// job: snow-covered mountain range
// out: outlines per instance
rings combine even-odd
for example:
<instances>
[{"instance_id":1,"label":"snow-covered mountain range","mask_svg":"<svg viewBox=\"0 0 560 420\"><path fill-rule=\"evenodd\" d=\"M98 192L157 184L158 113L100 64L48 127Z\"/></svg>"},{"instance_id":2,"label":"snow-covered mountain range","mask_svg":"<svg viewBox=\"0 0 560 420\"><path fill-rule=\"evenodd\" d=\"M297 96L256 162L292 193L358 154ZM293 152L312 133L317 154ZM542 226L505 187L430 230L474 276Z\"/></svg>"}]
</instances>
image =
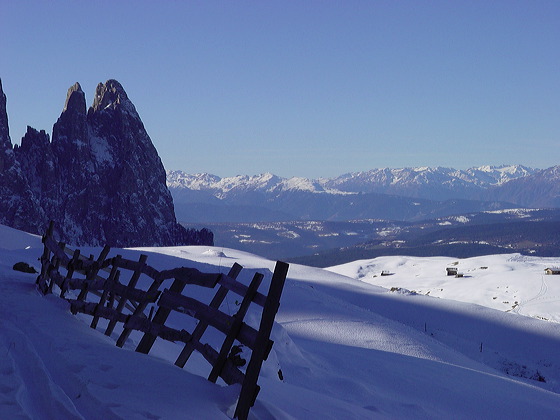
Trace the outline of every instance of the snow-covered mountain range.
<instances>
[{"instance_id":1,"label":"snow-covered mountain range","mask_svg":"<svg viewBox=\"0 0 560 420\"><path fill-rule=\"evenodd\" d=\"M433 168L427 167L393 169L389 168L373 169L368 171L348 173L334 178L309 179L300 177L284 178L268 173L253 176L243 175L221 178L215 175L203 173L199 174L188 174L181 171L167 171L167 184L170 189L186 189L211 192L218 198L224 198L236 193L252 191L274 193L289 191L304 191L318 193L343 194L352 193L382 193L439 200L451 198L472 198L475 192L502 185L514 179L530 176L539 170L519 165L504 165L502 166L483 166L462 170L440 167Z\"/></svg>"},{"instance_id":2,"label":"snow-covered mountain range","mask_svg":"<svg viewBox=\"0 0 560 420\"><path fill-rule=\"evenodd\" d=\"M428 167L391 169L387 168L346 174L335 178L310 179L297 177L284 178L268 173L252 176L244 175L223 178L209 174L188 174L181 171L167 171L167 184L173 196L178 220L186 222L242 222L304 220L344 220L368 218L377 218L399 220L417 220L476 211L487 211L518 207L560 207L560 166L540 170L519 165L502 166L484 166L462 170L441 167L433 168Z\"/></svg>"}]
</instances>

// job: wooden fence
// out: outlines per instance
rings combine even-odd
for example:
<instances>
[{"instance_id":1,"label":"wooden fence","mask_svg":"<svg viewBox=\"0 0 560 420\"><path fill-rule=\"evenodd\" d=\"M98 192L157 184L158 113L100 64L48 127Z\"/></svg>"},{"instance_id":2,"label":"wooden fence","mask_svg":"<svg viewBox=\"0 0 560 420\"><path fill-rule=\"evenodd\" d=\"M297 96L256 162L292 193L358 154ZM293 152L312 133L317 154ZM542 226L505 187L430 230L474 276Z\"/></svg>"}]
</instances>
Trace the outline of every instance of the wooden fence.
<instances>
[{"instance_id":1,"label":"wooden fence","mask_svg":"<svg viewBox=\"0 0 560 420\"><path fill-rule=\"evenodd\" d=\"M44 249L41 259L41 271L37 279L38 288L44 294L57 292L70 303L71 312L92 315L91 328L97 328L100 318L106 319L105 335L111 335L117 326L123 328L115 343L122 348L132 331L140 331L143 335L136 348L137 352L148 354L157 338L185 344L174 364L182 368L196 349L212 366L208 379L215 383L219 377L228 385L241 383L241 389L235 413L235 418L246 419L260 389L257 382L263 361L267 359L273 343L270 339L270 335L288 270L288 264L277 261L267 296L258 291L264 276L257 272L248 286L236 281L242 267L235 262L227 275L216 273L204 273L194 268L182 267L160 271L148 265L146 255L140 255L137 262L118 255L107 259L110 250L108 246L104 247L97 258L82 256L79 249L73 250L54 239L52 221L43 238ZM172 311L187 315L199 321L191 332L164 325ZM182 293L186 285L218 289L210 303L206 304ZM210 344L200 342L209 325L225 335L221 348L214 349ZM262 308L259 330L245 324L244 318L252 302ZM236 305L237 313L229 315L219 309L230 291L242 298ZM240 368L246 363L240 356L241 345L251 349L251 357L244 371ZM137 285L142 275L147 276L150 286L143 289ZM124 283L122 278L125 271L131 272L128 282ZM163 288L164 282L173 279L170 288Z\"/></svg>"}]
</instances>

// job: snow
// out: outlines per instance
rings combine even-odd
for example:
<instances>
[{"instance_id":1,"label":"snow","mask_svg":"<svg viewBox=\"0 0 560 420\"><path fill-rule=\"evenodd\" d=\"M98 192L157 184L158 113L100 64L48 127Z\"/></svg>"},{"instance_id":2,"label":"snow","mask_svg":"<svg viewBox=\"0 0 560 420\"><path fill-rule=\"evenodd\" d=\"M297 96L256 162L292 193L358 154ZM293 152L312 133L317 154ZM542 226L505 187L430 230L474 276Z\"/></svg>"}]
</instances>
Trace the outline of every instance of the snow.
<instances>
[{"instance_id":1,"label":"snow","mask_svg":"<svg viewBox=\"0 0 560 420\"><path fill-rule=\"evenodd\" d=\"M327 270L291 264L272 338L276 342L259 378L260 391L250 419L413 419L528 418L551 419L560 417L560 324L552 321L558 312L560 276L542 276L545 266L559 265L559 259L543 259L512 254L469 259L388 257L356 262ZM201 357L190 359L184 370L172 365L181 345L157 341L150 355L134 353L134 339L122 349L115 346L115 339L89 327L88 317L72 316L66 303L55 295L42 296L35 290L35 275L12 271L13 263L24 260L38 269L42 245L38 237L0 226L0 354L0 419L224 419L232 417L240 387L209 383L205 378L208 369ZM115 249L130 259L146 252L149 264L158 269L187 265L206 271L226 272L235 261L244 266L239 279L244 282L257 270L269 279L275 262L233 249L205 247ZM520 303L519 313L506 312L506 305L494 305L493 294L499 294L499 299L515 295ZM467 276L461 279L445 276L445 268L454 263ZM99 249L91 248L83 251L98 255ZM389 271L392 275L380 277L381 271ZM400 294L389 290L401 286ZM545 322L535 316L551 317ZM432 296L442 289L439 299Z\"/></svg>"},{"instance_id":2,"label":"snow","mask_svg":"<svg viewBox=\"0 0 560 420\"><path fill-rule=\"evenodd\" d=\"M469 258L460 260L448 257L381 257L370 260L362 260L329 268L328 270L354 278L364 282L388 288L399 287L411 290L430 296L477 304L502 311L509 311L537 318L560 322L560 276L549 276L543 271L548 267L560 264L560 257L531 257L518 254L504 254ZM446 275L446 267L455 267L465 276L461 279ZM379 276L382 271L390 271L392 276Z\"/></svg>"},{"instance_id":3,"label":"snow","mask_svg":"<svg viewBox=\"0 0 560 420\"><path fill-rule=\"evenodd\" d=\"M90 136L90 144L93 156L98 163L103 164L114 165L114 157L110 147L106 139L102 137L98 137L92 134Z\"/></svg>"}]
</instances>

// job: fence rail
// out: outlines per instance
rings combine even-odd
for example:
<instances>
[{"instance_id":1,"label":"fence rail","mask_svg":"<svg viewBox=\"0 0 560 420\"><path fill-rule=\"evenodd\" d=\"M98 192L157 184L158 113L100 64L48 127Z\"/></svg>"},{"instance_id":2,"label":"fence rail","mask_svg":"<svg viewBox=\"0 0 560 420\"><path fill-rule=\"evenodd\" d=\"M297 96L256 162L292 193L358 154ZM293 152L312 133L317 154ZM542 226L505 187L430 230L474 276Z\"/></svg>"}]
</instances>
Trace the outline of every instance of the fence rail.
<instances>
[{"instance_id":1,"label":"fence rail","mask_svg":"<svg viewBox=\"0 0 560 420\"><path fill-rule=\"evenodd\" d=\"M36 282L39 290L44 294L54 293L56 285L62 298L68 300L72 314L81 313L92 316L91 328L98 328L100 319L105 319L107 324L104 333L110 336L118 326L122 330L116 341L116 346L123 347L133 331L144 333L136 348L137 352L148 354L157 338L175 342L181 342L185 344L174 365L183 368L194 350L199 352L212 367L207 380L215 382L220 378L228 385L238 383L242 385L235 413L235 418L246 419L260 389L257 383L263 361L267 359L273 344L270 335L279 304L289 265L278 260L266 296L258 291L264 276L257 272L248 286L236 280L243 268L235 262L227 275L219 273L205 273L190 267L181 267L160 271L147 264L147 256L142 254L137 261L127 259L119 255L109 258L110 248L106 245L96 257L82 255L79 249L71 250L65 243L54 240L54 224L51 222L43 238L44 249L41 258L41 271ZM192 332L164 325L173 311L184 314L198 321ZM183 293L186 285L218 290L208 305ZM230 291L242 298L235 314L229 315L219 309ZM252 303L262 308L259 330L245 324L244 319ZM225 336L219 349L201 341L208 327L212 327ZM245 362L239 357L240 345L251 349L251 356L246 368L242 371ZM142 275L151 285L145 288L137 286ZM128 282L123 283L124 272L130 272ZM170 287L164 289L164 281L173 279Z\"/></svg>"}]
</instances>

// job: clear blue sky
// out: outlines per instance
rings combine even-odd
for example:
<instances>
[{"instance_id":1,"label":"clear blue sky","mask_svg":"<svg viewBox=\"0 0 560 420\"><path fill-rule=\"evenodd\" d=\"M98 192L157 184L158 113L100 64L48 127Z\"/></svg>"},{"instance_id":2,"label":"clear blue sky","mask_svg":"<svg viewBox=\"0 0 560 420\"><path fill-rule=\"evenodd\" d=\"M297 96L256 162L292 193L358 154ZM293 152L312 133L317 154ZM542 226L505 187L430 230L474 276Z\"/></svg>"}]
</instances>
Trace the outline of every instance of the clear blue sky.
<instances>
[{"instance_id":1,"label":"clear blue sky","mask_svg":"<svg viewBox=\"0 0 560 420\"><path fill-rule=\"evenodd\" d=\"M0 0L0 76L7 97L12 142L19 143L27 125L50 132L64 105L67 89L78 80L90 106L97 83L113 78L119 80L133 101L167 169L180 169L190 173L207 172L223 176L269 172L284 176L322 177L380 167L441 166L464 168L486 164L516 163L542 168L560 164L560 0L492 1L373 1L20 1Z\"/></svg>"}]
</instances>

